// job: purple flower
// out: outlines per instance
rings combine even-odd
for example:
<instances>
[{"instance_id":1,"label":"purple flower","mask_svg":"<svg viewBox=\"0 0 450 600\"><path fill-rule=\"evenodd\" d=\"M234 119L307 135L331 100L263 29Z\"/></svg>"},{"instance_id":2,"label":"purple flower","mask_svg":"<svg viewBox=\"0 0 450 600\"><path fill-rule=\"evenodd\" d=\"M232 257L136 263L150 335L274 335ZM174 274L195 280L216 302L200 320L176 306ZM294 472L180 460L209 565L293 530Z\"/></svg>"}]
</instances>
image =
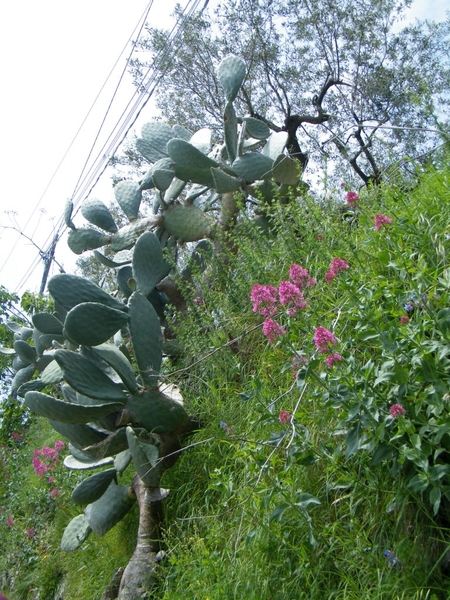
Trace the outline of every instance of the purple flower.
<instances>
[{"instance_id":1,"label":"purple flower","mask_svg":"<svg viewBox=\"0 0 450 600\"><path fill-rule=\"evenodd\" d=\"M58 496L59 496L59 492L60 493L58 489L52 489L50 492L50 498L53 499Z\"/></svg>"},{"instance_id":2,"label":"purple flower","mask_svg":"<svg viewBox=\"0 0 450 600\"><path fill-rule=\"evenodd\" d=\"M380 231L383 225L388 225L392 223L392 219L382 214L376 214L374 218L375 225L375 229L376 231Z\"/></svg>"},{"instance_id":3,"label":"purple flower","mask_svg":"<svg viewBox=\"0 0 450 600\"><path fill-rule=\"evenodd\" d=\"M26 530L26 535L29 537L34 537L37 533L34 529L30 528Z\"/></svg>"},{"instance_id":4,"label":"purple flower","mask_svg":"<svg viewBox=\"0 0 450 600\"><path fill-rule=\"evenodd\" d=\"M264 286L259 284L254 284L251 291L250 298L253 303L253 312L257 312L263 316L267 317L275 315L277 311L276 304L278 291L276 287L268 285Z\"/></svg>"},{"instance_id":5,"label":"purple flower","mask_svg":"<svg viewBox=\"0 0 450 600\"><path fill-rule=\"evenodd\" d=\"M54 448L58 451L59 451L65 448L65 444L64 442L60 440L56 440L54 444Z\"/></svg>"},{"instance_id":6,"label":"purple flower","mask_svg":"<svg viewBox=\"0 0 450 600\"><path fill-rule=\"evenodd\" d=\"M330 368L337 362L338 362L342 361L342 357L340 354L336 353L330 353L326 358L326 363L329 368Z\"/></svg>"},{"instance_id":7,"label":"purple flower","mask_svg":"<svg viewBox=\"0 0 450 600\"><path fill-rule=\"evenodd\" d=\"M302 309L307 307L307 304L300 289L295 285L288 281L284 281L280 283L279 290L279 295L281 304L285 306L286 304L288 307L288 314L291 316L295 315L298 310Z\"/></svg>"},{"instance_id":8,"label":"purple flower","mask_svg":"<svg viewBox=\"0 0 450 600\"><path fill-rule=\"evenodd\" d=\"M320 353L327 353L331 350L329 349L336 344L336 339L333 333L325 328L321 326L316 328L314 335L314 342L317 349Z\"/></svg>"},{"instance_id":9,"label":"purple flower","mask_svg":"<svg viewBox=\"0 0 450 600\"><path fill-rule=\"evenodd\" d=\"M336 258L333 258L330 266L330 270L337 274L341 271L350 269L349 268L349 264L344 260L338 257L334 257Z\"/></svg>"},{"instance_id":10,"label":"purple flower","mask_svg":"<svg viewBox=\"0 0 450 600\"><path fill-rule=\"evenodd\" d=\"M276 339L286 334L286 332L280 324L270 318L266 318L263 324L263 334L268 338L269 342L273 343Z\"/></svg>"},{"instance_id":11,"label":"purple flower","mask_svg":"<svg viewBox=\"0 0 450 600\"><path fill-rule=\"evenodd\" d=\"M286 424L290 423L292 416L290 412L283 410L279 412L279 419L280 423L285 424Z\"/></svg>"},{"instance_id":12,"label":"purple flower","mask_svg":"<svg viewBox=\"0 0 450 600\"><path fill-rule=\"evenodd\" d=\"M406 411L404 407L400 404L393 404L389 409L391 417L396 418L400 416L406 415Z\"/></svg>"},{"instance_id":13,"label":"purple flower","mask_svg":"<svg viewBox=\"0 0 450 600\"><path fill-rule=\"evenodd\" d=\"M348 205L349 203L349 206L354 207L356 203L359 199L359 196L357 192L353 191L348 191L346 195L346 200Z\"/></svg>"},{"instance_id":14,"label":"purple flower","mask_svg":"<svg viewBox=\"0 0 450 600\"><path fill-rule=\"evenodd\" d=\"M307 269L296 264L291 264L289 271L289 276L292 282L301 290L305 287L313 287L316 283L314 278L310 277L309 273Z\"/></svg>"}]
</instances>

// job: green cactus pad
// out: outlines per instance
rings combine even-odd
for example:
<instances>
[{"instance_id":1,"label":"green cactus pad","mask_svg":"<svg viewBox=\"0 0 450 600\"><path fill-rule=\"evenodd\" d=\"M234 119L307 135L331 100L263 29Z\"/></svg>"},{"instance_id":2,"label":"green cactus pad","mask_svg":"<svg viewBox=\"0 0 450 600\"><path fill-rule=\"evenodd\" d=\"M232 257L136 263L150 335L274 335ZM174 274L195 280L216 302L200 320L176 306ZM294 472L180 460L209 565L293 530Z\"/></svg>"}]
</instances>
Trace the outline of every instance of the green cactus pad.
<instances>
[{"instance_id":1,"label":"green cactus pad","mask_svg":"<svg viewBox=\"0 0 450 600\"><path fill-rule=\"evenodd\" d=\"M86 424L123 407L122 403L110 403L98 404L94 406L88 406L78 405L61 401L42 393L29 391L25 394L25 405L36 414L61 423L78 424Z\"/></svg>"},{"instance_id":2,"label":"green cactus pad","mask_svg":"<svg viewBox=\"0 0 450 600\"><path fill-rule=\"evenodd\" d=\"M211 167L207 168L201 168L187 167L181 164L177 164L173 166L178 179L186 183L193 183L198 184L207 188L212 188L214 185L214 180L211 171Z\"/></svg>"},{"instance_id":3,"label":"green cactus pad","mask_svg":"<svg viewBox=\"0 0 450 600\"><path fill-rule=\"evenodd\" d=\"M287 142L288 136L287 132L282 131L280 132L275 132L271 134L262 150L262 154L267 157L275 161L279 155L283 153Z\"/></svg>"},{"instance_id":4,"label":"green cactus pad","mask_svg":"<svg viewBox=\"0 0 450 600\"><path fill-rule=\"evenodd\" d=\"M52 385L58 383L63 380L63 374L62 370L56 361L52 360L48 366L43 370L40 377L42 381L45 385Z\"/></svg>"},{"instance_id":5,"label":"green cactus pad","mask_svg":"<svg viewBox=\"0 0 450 600\"><path fill-rule=\"evenodd\" d=\"M271 172L273 164L273 160L270 158L260 153L248 152L238 157L231 166L238 176L247 181L253 181L261 179L269 179L271 176Z\"/></svg>"},{"instance_id":6,"label":"green cactus pad","mask_svg":"<svg viewBox=\"0 0 450 600\"><path fill-rule=\"evenodd\" d=\"M65 331L70 340L80 345L95 346L103 343L110 339L117 331L127 324L129 316L124 312L97 302L86 302L77 305L68 312L64 326Z\"/></svg>"},{"instance_id":7,"label":"green cactus pad","mask_svg":"<svg viewBox=\"0 0 450 600\"><path fill-rule=\"evenodd\" d=\"M117 454L114 460L114 467L118 474L122 474L126 469L132 460L132 456L130 451L131 450L127 449Z\"/></svg>"},{"instance_id":8,"label":"green cactus pad","mask_svg":"<svg viewBox=\"0 0 450 600\"><path fill-rule=\"evenodd\" d=\"M120 427L117 431L111 433L102 441L84 448L84 452L86 452L96 460L108 456L114 456L128 448L128 442L126 434L126 427ZM139 431L143 431L141 428Z\"/></svg>"},{"instance_id":9,"label":"green cactus pad","mask_svg":"<svg viewBox=\"0 0 450 600\"><path fill-rule=\"evenodd\" d=\"M102 201L95 199L86 199L81 205L81 213L85 219L94 225L110 233L115 233L118 229L114 219L106 205Z\"/></svg>"},{"instance_id":10,"label":"green cactus pad","mask_svg":"<svg viewBox=\"0 0 450 600\"><path fill-rule=\"evenodd\" d=\"M181 428L188 420L188 415L181 402L168 393L163 393L159 390L148 390L142 394L131 397L127 405L127 410L136 424L153 433L167 433L175 431Z\"/></svg>"},{"instance_id":11,"label":"green cactus pad","mask_svg":"<svg viewBox=\"0 0 450 600\"><path fill-rule=\"evenodd\" d=\"M214 179L214 188L219 194L237 191L241 186L241 180L231 176L227 174L223 171L219 169L211 169L211 172Z\"/></svg>"},{"instance_id":12,"label":"green cactus pad","mask_svg":"<svg viewBox=\"0 0 450 600\"><path fill-rule=\"evenodd\" d=\"M73 211L74 206L72 201L68 200L65 205L64 213L63 215L64 221L66 226L71 229L75 229L75 225L73 223L71 219Z\"/></svg>"},{"instance_id":13,"label":"green cactus pad","mask_svg":"<svg viewBox=\"0 0 450 600\"><path fill-rule=\"evenodd\" d=\"M174 178L171 184L167 190L164 195L164 203L169 204L176 200L187 185L187 182L182 180L178 178Z\"/></svg>"},{"instance_id":14,"label":"green cactus pad","mask_svg":"<svg viewBox=\"0 0 450 600\"><path fill-rule=\"evenodd\" d=\"M153 216L155 217L150 217L139 219L127 226L122 227L117 233L113 235L111 242L111 249L115 252L126 250L132 247L141 234L154 227L159 225L162 220L160 216Z\"/></svg>"},{"instance_id":15,"label":"green cactus pad","mask_svg":"<svg viewBox=\"0 0 450 600\"><path fill-rule=\"evenodd\" d=\"M22 340L16 340L13 345L15 351L22 361L28 365L34 363L37 358L37 354L35 348L31 346L26 342Z\"/></svg>"},{"instance_id":16,"label":"green cactus pad","mask_svg":"<svg viewBox=\"0 0 450 600\"><path fill-rule=\"evenodd\" d=\"M91 398L112 402L113 401L125 402L127 398L127 394L95 365L89 360L78 353L66 350L57 350L54 355L55 359L58 363L63 371L65 380L69 385L77 391Z\"/></svg>"},{"instance_id":17,"label":"green cactus pad","mask_svg":"<svg viewBox=\"0 0 450 600\"><path fill-rule=\"evenodd\" d=\"M167 156L167 144L175 135L174 130L168 124L157 121L153 121L143 125L141 130L142 138L148 142L154 150L156 154L158 154L160 158Z\"/></svg>"},{"instance_id":18,"label":"green cactus pad","mask_svg":"<svg viewBox=\"0 0 450 600\"><path fill-rule=\"evenodd\" d=\"M105 343L92 348L92 351L113 368L117 373L127 388L131 393L135 393L138 389L133 368L129 361L120 349L116 345L109 343Z\"/></svg>"},{"instance_id":19,"label":"green cactus pad","mask_svg":"<svg viewBox=\"0 0 450 600\"><path fill-rule=\"evenodd\" d=\"M42 390L45 386L45 384L39 379L34 379L28 381L21 385L17 391L17 395L20 397L24 397L27 392L32 391L38 391Z\"/></svg>"},{"instance_id":20,"label":"green cactus pad","mask_svg":"<svg viewBox=\"0 0 450 600\"><path fill-rule=\"evenodd\" d=\"M153 444L144 442L138 439L135 433L131 427L127 427L126 432L133 463L139 476L145 485L151 487L159 487L161 477L163 470L162 463L159 459L159 452L157 447Z\"/></svg>"},{"instance_id":21,"label":"green cactus pad","mask_svg":"<svg viewBox=\"0 0 450 600\"><path fill-rule=\"evenodd\" d=\"M127 261L121 262L117 261L116 257L112 260L98 251L94 249L93 254L98 261L105 266L109 268L115 268L121 266L130 262L130 260L125 260Z\"/></svg>"},{"instance_id":22,"label":"green cactus pad","mask_svg":"<svg viewBox=\"0 0 450 600\"><path fill-rule=\"evenodd\" d=\"M213 230L214 224L214 220L203 212L201 209L194 205L185 206L178 204L169 207L163 214L164 218L164 226L168 232L176 238L186 242L196 241L210 236Z\"/></svg>"},{"instance_id":23,"label":"green cactus pad","mask_svg":"<svg viewBox=\"0 0 450 600\"><path fill-rule=\"evenodd\" d=\"M244 117L243 121L246 127L246 134L258 140L263 140L269 137L271 132L268 126L262 121L258 119L250 117Z\"/></svg>"},{"instance_id":24,"label":"green cactus pad","mask_svg":"<svg viewBox=\"0 0 450 600\"><path fill-rule=\"evenodd\" d=\"M82 450L92 445L102 442L108 437L107 434L96 429L91 426L82 424L69 424L49 419L49 424L61 435L68 439L75 448Z\"/></svg>"},{"instance_id":25,"label":"green cactus pad","mask_svg":"<svg viewBox=\"0 0 450 600\"><path fill-rule=\"evenodd\" d=\"M14 348L10 348L4 347L0 345L0 353L6 355L11 355L15 354L15 352ZM25 364L22 365L25 366Z\"/></svg>"},{"instance_id":26,"label":"green cactus pad","mask_svg":"<svg viewBox=\"0 0 450 600\"><path fill-rule=\"evenodd\" d=\"M112 468L95 474L89 477L76 486L72 493L71 498L74 503L85 505L94 502L101 497L116 476L116 469Z\"/></svg>"},{"instance_id":27,"label":"green cactus pad","mask_svg":"<svg viewBox=\"0 0 450 600\"><path fill-rule=\"evenodd\" d=\"M175 137L176 137L189 141L193 135L191 131L183 126L176 124L173 127L174 138Z\"/></svg>"},{"instance_id":28,"label":"green cactus pad","mask_svg":"<svg viewBox=\"0 0 450 600\"><path fill-rule=\"evenodd\" d=\"M54 276L49 280L48 289L51 295L68 311L78 304L85 302L98 302L115 309L127 311L127 306L118 300L109 295L101 288L86 278L68 274L59 274Z\"/></svg>"},{"instance_id":29,"label":"green cactus pad","mask_svg":"<svg viewBox=\"0 0 450 600\"><path fill-rule=\"evenodd\" d=\"M29 365L19 370L15 375L11 383L11 394L14 398L17 395L20 389L25 383L30 381L34 373L35 369L34 365Z\"/></svg>"},{"instance_id":30,"label":"green cactus pad","mask_svg":"<svg viewBox=\"0 0 450 600\"><path fill-rule=\"evenodd\" d=\"M246 66L244 61L240 58L233 55L229 55L221 61L216 72L220 83L224 91L228 102L233 102L235 99L245 77L246 71Z\"/></svg>"},{"instance_id":31,"label":"green cactus pad","mask_svg":"<svg viewBox=\"0 0 450 600\"><path fill-rule=\"evenodd\" d=\"M150 302L138 292L134 292L130 298L129 307L130 320L129 327L134 351L139 370L143 381L146 385L155 386L158 378L162 360L162 339L160 322L155 310Z\"/></svg>"},{"instance_id":32,"label":"green cactus pad","mask_svg":"<svg viewBox=\"0 0 450 600\"><path fill-rule=\"evenodd\" d=\"M199 150L204 154L208 154L211 150L212 146L212 130L208 128L202 128L194 133L188 141L191 145L195 147Z\"/></svg>"},{"instance_id":33,"label":"green cactus pad","mask_svg":"<svg viewBox=\"0 0 450 600\"><path fill-rule=\"evenodd\" d=\"M281 184L292 185L297 185L300 180L302 171L300 162L289 157L283 154L280 154L274 163L272 173L274 179Z\"/></svg>"},{"instance_id":34,"label":"green cactus pad","mask_svg":"<svg viewBox=\"0 0 450 600\"><path fill-rule=\"evenodd\" d=\"M142 192L138 182L130 181L121 181L115 186L114 191L115 197L119 205L130 221L136 220L139 213L139 209L142 197Z\"/></svg>"},{"instance_id":35,"label":"green cactus pad","mask_svg":"<svg viewBox=\"0 0 450 600\"><path fill-rule=\"evenodd\" d=\"M238 151L238 127L236 114L232 103L228 102L224 112L224 130L225 144L230 162L232 162L236 159Z\"/></svg>"},{"instance_id":36,"label":"green cactus pad","mask_svg":"<svg viewBox=\"0 0 450 600\"><path fill-rule=\"evenodd\" d=\"M39 357L40 356L41 356L45 350L49 348L51 344L51 341L45 340L40 332L35 328L34 327L33 334L33 339L34 347Z\"/></svg>"},{"instance_id":37,"label":"green cactus pad","mask_svg":"<svg viewBox=\"0 0 450 600\"><path fill-rule=\"evenodd\" d=\"M155 187L153 180L153 169L149 169L145 175L139 182L140 186L139 186L141 191L152 189Z\"/></svg>"},{"instance_id":38,"label":"green cactus pad","mask_svg":"<svg viewBox=\"0 0 450 600\"><path fill-rule=\"evenodd\" d=\"M55 316L49 313L37 313L32 316L32 321L34 326L43 334L62 335L63 331L63 323Z\"/></svg>"},{"instance_id":39,"label":"green cactus pad","mask_svg":"<svg viewBox=\"0 0 450 600\"><path fill-rule=\"evenodd\" d=\"M147 296L155 287L167 273L167 266L163 258L163 253L161 245L156 235L152 232L146 232L140 236L134 248L132 265L134 278L137 283L137 289L142 295Z\"/></svg>"},{"instance_id":40,"label":"green cactus pad","mask_svg":"<svg viewBox=\"0 0 450 600\"><path fill-rule=\"evenodd\" d=\"M162 169L158 169L160 170L155 171L153 175L153 180L156 188L161 191L166 191L170 186L175 176L174 170Z\"/></svg>"},{"instance_id":41,"label":"green cactus pad","mask_svg":"<svg viewBox=\"0 0 450 600\"><path fill-rule=\"evenodd\" d=\"M160 159L164 157L161 153L157 151L147 139L143 138L138 138L135 143L136 148L141 155L147 160L151 163L157 163Z\"/></svg>"},{"instance_id":42,"label":"green cactus pad","mask_svg":"<svg viewBox=\"0 0 450 600\"><path fill-rule=\"evenodd\" d=\"M71 229L68 235L68 246L74 253L79 255L88 250L92 250L108 244L111 239L111 235L106 235L96 230L88 228L79 228L75 229Z\"/></svg>"},{"instance_id":43,"label":"green cactus pad","mask_svg":"<svg viewBox=\"0 0 450 600\"><path fill-rule=\"evenodd\" d=\"M131 508L135 501L135 497L129 486L119 486L112 482L101 498L86 507L85 512L86 517L93 531L101 536L105 534L120 521Z\"/></svg>"},{"instance_id":44,"label":"green cactus pad","mask_svg":"<svg viewBox=\"0 0 450 600\"><path fill-rule=\"evenodd\" d=\"M212 167L219 167L219 164L214 160L208 157L200 150L188 142L177 138L175 138L168 143L168 152L170 157L174 162L175 171L177 171L177 167L182 167L185 169L204 169L208 170Z\"/></svg>"},{"instance_id":45,"label":"green cactus pad","mask_svg":"<svg viewBox=\"0 0 450 600\"><path fill-rule=\"evenodd\" d=\"M69 523L64 532L61 541L61 550L67 552L76 550L87 538L92 530L85 515L83 514L77 516Z\"/></svg>"},{"instance_id":46,"label":"green cactus pad","mask_svg":"<svg viewBox=\"0 0 450 600\"><path fill-rule=\"evenodd\" d=\"M98 468L104 466L109 465L114 463L114 457L109 457L103 458L97 461L93 461L91 457L86 457L86 460L81 461L77 459L74 455L69 455L64 459L63 463L65 467L71 470L90 470ZM79 453L85 456L80 450Z\"/></svg>"}]
</instances>

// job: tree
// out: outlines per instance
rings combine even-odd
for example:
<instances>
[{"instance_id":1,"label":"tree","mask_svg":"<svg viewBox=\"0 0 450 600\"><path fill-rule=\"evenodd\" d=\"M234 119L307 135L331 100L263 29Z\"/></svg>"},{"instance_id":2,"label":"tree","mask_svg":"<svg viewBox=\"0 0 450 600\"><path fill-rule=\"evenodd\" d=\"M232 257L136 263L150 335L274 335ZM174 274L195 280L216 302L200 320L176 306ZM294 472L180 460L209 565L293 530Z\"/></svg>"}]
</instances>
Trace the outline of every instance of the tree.
<instances>
[{"instance_id":1,"label":"tree","mask_svg":"<svg viewBox=\"0 0 450 600\"><path fill-rule=\"evenodd\" d=\"M407 0L279 0L226 0L207 16L203 13L186 19L179 42L168 49L168 33L162 29L148 28L148 36L138 44L148 53L148 60L134 60L132 68L137 83L155 54L164 50L168 56L156 95L157 104L164 118L195 129L205 125L218 129L224 108L215 69L222 58L231 52L242 57L248 65L248 74L237 100L238 110L263 121L274 131L285 131L289 134L288 151L304 166L333 164L337 175L348 174L349 164L356 178L365 185L379 183L389 167L409 157L414 158L448 140L449 23L418 23L399 29L402 15L411 2ZM176 13L179 18L182 10L178 7Z\"/></svg>"}]
</instances>

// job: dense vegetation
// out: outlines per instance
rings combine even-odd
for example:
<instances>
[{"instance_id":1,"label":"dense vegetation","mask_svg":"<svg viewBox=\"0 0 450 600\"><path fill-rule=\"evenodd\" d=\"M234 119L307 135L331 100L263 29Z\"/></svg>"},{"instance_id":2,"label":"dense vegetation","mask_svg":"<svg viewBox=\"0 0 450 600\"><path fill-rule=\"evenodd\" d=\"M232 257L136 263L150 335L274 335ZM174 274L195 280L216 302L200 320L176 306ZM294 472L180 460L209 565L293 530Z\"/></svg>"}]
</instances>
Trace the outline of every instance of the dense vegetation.
<instances>
[{"instance_id":1,"label":"dense vegetation","mask_svg":"<svg viewBox=\"0 0 450 600\"><path fill-rule=\"evenodd\" d=\"M450 420L448 407L449 254L450 170L443 163L416 173L418 185L406 191L392 181L357 197L344 188L331 190L325 201L305 195L267 208L270 229L263 231L242 217L234 235L238 251L215 262L207 283L199 273L186 316L172 322L183 350L176 360L166 361L163 375L181 388L189 414L196 414L202 424L175 466L164 475L163 486L173 490L165 503L164 532L165 557L161 562L157 587L149 597L167 598L305 599L446 599L450 591L448 572ZM62 442L41 417L31 417L15 404L7 408L1 430L2 441L0 471L1 590L15 599L44 598L100 599L115 571L128 562L136 535L135 508L103 538L92 536L74 553L61 553L58 542L68 521L79 512L69 498L78 474L61 467ZM308 270L302 299L285 285L281 297L272 290L300 273L292 264ZM264 286L263 296L255 297L255 283Z\"/></svg>"}]
</instances>

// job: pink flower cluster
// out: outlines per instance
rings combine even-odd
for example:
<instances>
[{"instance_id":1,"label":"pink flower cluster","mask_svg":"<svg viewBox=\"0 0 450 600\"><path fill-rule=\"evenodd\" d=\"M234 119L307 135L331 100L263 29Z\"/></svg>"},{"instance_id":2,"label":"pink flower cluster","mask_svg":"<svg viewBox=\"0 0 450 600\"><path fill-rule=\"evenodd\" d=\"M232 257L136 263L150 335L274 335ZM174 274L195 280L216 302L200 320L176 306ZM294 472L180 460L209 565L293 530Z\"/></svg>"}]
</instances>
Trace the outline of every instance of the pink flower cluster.
<instances>
[{"instance_id":1,"label":"pink flower cluster","mask_svg":"<svg viewBox=\"0 0 450 600\"><path fill-rule=\"evenodd\" d=\"M344 271L349 269L349 264L345 260L338 257L332 259L329 270L325 274L325 280L328 284L340 273L338 272Z\"/></svg>"},{"instance_id":2,"label":"pink flower cluster","mask_svg":"<svg viewBox=\"0 0 450 600\"><path fill-rule=\"evenodd\" d=\"M359 199L359 195L357 192L353 191L348 191L346 195L346 201L349 206L353 208L356 204Z\"/></svg>"},{"instance_id":3,"label":"pink flower cluster","mask_svg":"<svg viewBox=\"0 0 450 600\"><path fill-rule=\"evenodd\" d=\"M58 464L59 451L63 449L65 445L63 441L57 440L54 444L54 449L47 446L42 447L42 449L35 449L32 461L34 472L42 479L46 473L54 468Z\"/></svg>"},{"instance_id":4,"label":"pink flower cluster","mask_svg":"<svg viewBox=\"0 0 450 600\"><path fill-rule=\"evenodd\" d=\"M306 287L313 287L316 283L315 279L309 276L308 270L298 265L294 264L290 266L289 274L291 281L282 281L278 287L268 285L254 284L251 290L250 298L253 303L252 311L262 315L265 319L263 326L263 333L271 343L286 333L284 329L278 322L271 318L280 310L276 303L279 301L280 305L286 309L289 316L294 316L298 311L307 307L307 303L304 298L302 290Z\"/></svg>"},{"instance_id":5,"label":"pink flower cluster","mask_svg":"<svg viewBox=\"0 0 450 600\"><path fill-rule=\"evenodd\" d=\"M279 414L279 419L280 423L285 424L291 423L290 422L292 417L291 413L285 410L281 410Z\"/></svg>"},{"instance_id":6,"label":"pink flower cluster","mask_svg":"<svg viewBox=\"0 0 450 600\"><path fill-rule=\"evenodd\" d=\"M376 231L380 231L383 225L387 225L392 224L392 219L382 214L376 214L374 218L375 225L375 229Z\"/></svg>"},{"instance_id":7,"label":"pink flower cluster","mask_svg":"<svg viewBox=\"0 0 450 600\"><path fill-rule=\"evenodd\" d=\"M313 339L314 339L314 343L318 351L323 354L327 354L326 361L327 366L330 368L337 362L339 362L343 360L341 355L337 353L332 351L332 347L336 345L337 341L333 333L327 329L321 326L316 328Z\"/></svg>"},{"instance_id":8,"label":"pink flower cluster","mask_svg":"<svg viewBox=\"0 0 450 600\"><path fill-rule=\"evenodd\" d=\"M391 417L396 418L400 416L406 415L406 411L404 407L400 404L394 404L389 408Z\"/></svg>"},{"instance_id":9,"label":"pink flower cluster","mask_svg":"<svg viewBox=\"0 0 450 600\"><path fill-rule=\"evenodd\" d=\"M329 353L330 349L336 344L336 339L333 333L327 329L322 326L316 328L314 335L314 343L317 349L321 353Z\"/></svg>"}]
</instances>

